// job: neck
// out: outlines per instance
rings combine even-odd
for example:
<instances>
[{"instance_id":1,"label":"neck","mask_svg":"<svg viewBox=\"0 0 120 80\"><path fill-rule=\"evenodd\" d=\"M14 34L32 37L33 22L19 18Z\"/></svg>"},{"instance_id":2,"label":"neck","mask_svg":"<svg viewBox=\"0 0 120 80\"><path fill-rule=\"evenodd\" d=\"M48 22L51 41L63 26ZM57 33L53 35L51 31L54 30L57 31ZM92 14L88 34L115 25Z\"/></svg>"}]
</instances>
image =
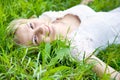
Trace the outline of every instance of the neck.
<instances>
[{"instance_id":1,"label":"neck","mask_svg":"<svg viewBox=\"0 0 120 80\"><path fill-rule=\"evenodd\" d=\"M68 37L66 36L70 34L69 33L73 32L75 29L79 27L80 23L80 21L78 17L74 15L68 14L66 15L62 18L60 18L56 19L53 23L52 21L52 24L56 32L57 37L58 36L61 36L65 38Z\"/></svg>"}]
</instances>

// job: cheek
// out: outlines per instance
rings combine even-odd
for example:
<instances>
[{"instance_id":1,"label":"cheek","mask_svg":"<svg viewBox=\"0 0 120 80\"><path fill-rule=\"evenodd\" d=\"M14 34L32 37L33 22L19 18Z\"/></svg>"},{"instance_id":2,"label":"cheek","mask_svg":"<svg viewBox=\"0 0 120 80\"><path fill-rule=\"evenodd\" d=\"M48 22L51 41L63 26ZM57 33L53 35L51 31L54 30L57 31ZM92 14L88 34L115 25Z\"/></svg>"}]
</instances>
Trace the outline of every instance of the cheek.
<instances>
[{"instance_id":1,"label":"cheek","mask_svg":"<svg viewBox=\"0 0 120 80\"><path fill-rule=\"evenodd\" d=\"M43 38L45 38L41 35L37 35L38 39L38 44L42 42L43 42Z\"/></svg>"},{"instance_id":2,"label":"cheek","mask_svg":"<svg viewBox=\"0 0 120 80\"><path fill-rule=\"evenodd\" d=\"M51 37L47 37L43 36L42 39L43 42L51 42L52 40L52 38Z\"/></svg>"},{"instance_id":3,"label":"cheek","mask_svg":"<svg viewBox=\"0 0 120 80\"><path fill-rule=\"evenodd\" d=\"M44 42L50 42L51 41L49 37L48 37L44 39Z\"/></svg>"}]
</instances>

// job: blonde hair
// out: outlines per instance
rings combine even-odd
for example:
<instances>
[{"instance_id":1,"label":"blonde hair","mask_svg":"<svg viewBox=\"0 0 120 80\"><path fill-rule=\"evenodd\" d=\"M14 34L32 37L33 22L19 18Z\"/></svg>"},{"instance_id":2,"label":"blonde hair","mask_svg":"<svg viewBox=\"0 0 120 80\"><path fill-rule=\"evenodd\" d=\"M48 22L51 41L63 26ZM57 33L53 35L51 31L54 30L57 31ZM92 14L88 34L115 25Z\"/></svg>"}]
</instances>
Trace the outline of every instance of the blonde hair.
<instances>
[{"instance_id":1,"label":"blonde hair","mask_svg":"<svg viewBox=\"0 0 120 80\"><path fill-rule=\"evenodd\" d=\"M22 24L23 24L27 22L27 19L16 19L11 22L10 23L8 27L7 26L7 31L8 35L14 35L18 27Z\"/></svg>"},{"instance_id":2,"label":"blonde hair","mask_svg":"<svg viewBox=\"0 0 120 80\"><path fill-rule=\"evenodd\" d=\"M16 19L10 22L10 23L7 28L7 35L8 37L12 37L13 42L16 42L14 43L19 45L19 40L15 37L15 33L18 28L19 28L21 24L23 24L27 22L27 19L20 18L22 19Z\"/></svg>"}]
</instances>

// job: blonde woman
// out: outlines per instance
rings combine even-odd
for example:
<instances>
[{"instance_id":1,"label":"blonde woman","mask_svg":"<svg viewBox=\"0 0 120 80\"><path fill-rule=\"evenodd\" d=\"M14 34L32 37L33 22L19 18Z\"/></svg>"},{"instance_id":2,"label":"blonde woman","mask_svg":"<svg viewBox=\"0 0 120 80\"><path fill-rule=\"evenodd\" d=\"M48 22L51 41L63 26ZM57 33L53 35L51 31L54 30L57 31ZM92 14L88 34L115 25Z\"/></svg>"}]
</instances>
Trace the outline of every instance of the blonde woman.
<instances>
[{"instance_id":1,"label":"blonde woman","mask_svg":"<svg viewBox=\"0 0 120 80\"><path fill-rule=\"evenodd\" d=\"M120 34L119 36L120 30L120 17L119 19L120 12L120 8L115 9L109 12L96 12L89 7L85 5L78 5L64 11L49 11L44 13L38 18L22 19L18 19L11 22L8 28L9 31L13 33L14 33L14 39L17 44L25 46L35 46L40 45L41 42L50 42L57 39L58 38L64 39L67 38L71 41L71 55L77 59L82 61L85 54L86 63L88 63L97 62L93 69L98 75L98 76L102 77L104 73L110 74L111 78L115 78L116 80L120 80L120 73L116 71L112 68L108 66L103 62L95 56L91 54L98 48L101 49L106 47L108 45L108 41L110 45L111 44L113 43L118 44L120 43Z\"/></svg>"}]
</instances>

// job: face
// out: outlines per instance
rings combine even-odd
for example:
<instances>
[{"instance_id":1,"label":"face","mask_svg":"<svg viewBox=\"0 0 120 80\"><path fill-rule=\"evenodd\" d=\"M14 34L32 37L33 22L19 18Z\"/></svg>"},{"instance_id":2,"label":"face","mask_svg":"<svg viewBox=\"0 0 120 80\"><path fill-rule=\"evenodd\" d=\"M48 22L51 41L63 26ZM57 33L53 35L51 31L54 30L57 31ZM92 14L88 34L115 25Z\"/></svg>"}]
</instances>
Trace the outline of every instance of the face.
<instances>
[{"instance_id":1,"label":"face","mask_svg":"<svg viewBox=\"0 0 120 80\"><path fill-rule=\"evenodd\" d=\"M17 29L15 33L15 38L19 40L17 40L18 42L16 43L22 44L27 46L32 45L38 45L42 42L44 41L45 42L49 42L55 39L55 31L53 27L51 26L50 26L43 21L39 19L35 18L36 19L25 19L25 23L20 25Z\"/></svg>"}]
</instances>

